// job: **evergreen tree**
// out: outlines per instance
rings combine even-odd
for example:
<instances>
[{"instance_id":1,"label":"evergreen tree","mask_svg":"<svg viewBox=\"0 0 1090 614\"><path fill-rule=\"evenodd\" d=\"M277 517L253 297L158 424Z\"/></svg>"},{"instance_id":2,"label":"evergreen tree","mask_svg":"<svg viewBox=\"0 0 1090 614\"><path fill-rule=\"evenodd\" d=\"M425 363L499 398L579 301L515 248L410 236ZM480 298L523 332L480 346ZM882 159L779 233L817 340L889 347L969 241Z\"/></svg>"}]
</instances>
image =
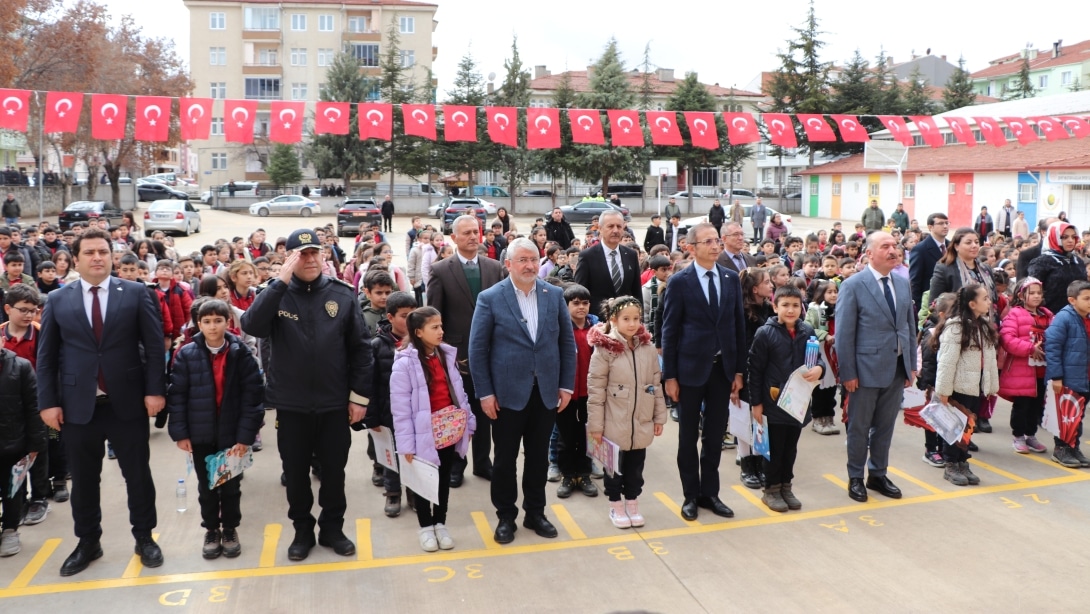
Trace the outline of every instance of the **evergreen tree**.
<instances>
[{"instance_id":1,"label":"evergreen tree","mask_svg":"<svg viewBox=\"0 0 1090 614\"><path fill-rule=\"evenodd\" d=\"M487 131L487 118L483 112L478 112L477 119L478 142L439 142L436 147L436 166L459 174L466 173L470 189L475 183L475 172L484 169L491 169L495 161L495 148L483 136ZM485 82L471 54L467 52L459 62L452 89L448 93L448 97L445 104L483 107L486 100Z\"/></svg>"},{"instance_id":2,"label":"evergreen tree","mask_svg":"<svg viewBox=\"0 0 1090 614\"><path fill-rule=\"evenodd\" d=\"M277 188L284 186L298 183L302 178L302 174L299 159L293 146L277 142L274 146L265 169L270 179Z\"/></svg>"},{"instance_id":3,"label":"evergreen tree","mask_svg":"<svg viewBox=\"0 0 1090 614\"><path fill-rule=\"evenodd\" d=\"M882 104L884 95L879 77L872 71L869 63L857 49L852 58L845 66L838 81L833 84L834 92L830 101L830 108L834 113L863 116L879 114L878 108ZM828 153L837 154L860 153L863 149L862 143L846 143L839 140L835 142L823 143L814 146ZM861 125L870 132L881 127L880 121L872 117L863 117L860 121Z\"/></svg>"},{"instance_id":4,"label":"evergreen tree","mask_svg":"<svg viewBox=\"0 0 1090 614\"><path fill-rule=\"evenodd\" d=\"M395 16L385 34L386 50L380 61L380 77L378 83L378 95L382 101L395 105L392 121L392 141L378 145L379 155L376 168L383 172L389 172L389 192L393 194L396 174L416 175L423 174L428 170L434 143L415 137L405 137L404 132L404 118L398 106L402 104L415 102L424 99L402 65L398 20Z\"/></svg>"},{"instance_id":5,"label":"evergreen tree","mask_svg":"<svg viewBox=\"0 0 1090 614\"><path fill-rule=\"evenodd\" d=\"M901 88L897 78L891 69L891 61L882 48L877 58L873 76L877 90L875 100L871 107L871 113L877 115L903 115L903 102Z\"/></svg>"},{"instance_id":6,"label":"evergreen tree","mask_svg":"<svg viewBox=\"0 0 1090 614\"><path fill-rule=\"evenodd\" d=\"M646 111L652 109L652 99L654 92L653 84L651 79L652 75L652 66L650 60L650 41L645 46L641 79L638 91L638 96L639 108Z\"/></svg>"},{"instance_id":7,"label":"evergreen tree","mask_svg":"<svg viewBox=\"0 0 1090 614\"><path fill-rule=\"evenodd\" d=\"M723 153L723 158L720 165L728 172L729 194L733 194L734 185L734 174L741 170L746 161L750 160L754 155L753 148L748 145L731 145L728 140L720 132L720 148ZM735 110L738 106L732 89L727 105L728 110Z\"/></svg>"},{"instance_id":8,"label":"evergreen tree","mask_svg":"<svg viewBox=\"0 0 1090 614\"><path fill-rule=\"evenodd\" d=\"M688 180L688 197L687 210L693 213L693 181L696 171L701 168L719 167L724 160L722 148L714 150L692 146L689 126L680 114L675 115L675 120L681 132L684 142L683 146L657 148L656 157L675 158L680 166L686 169ZM699 81L696 73L688 72L665 104L668 111L717 111L717 106L715 99L703 84ZM727 136L726 127L721 117L717 115L715 120L717 133L720 143L725 143Z\"/></svg>"},{"instance_id":9,"label":"evergreen tree","mask_svg":"<svg viewBox=\"0 0 1090 614\"><path fill-rule=\"evenodd\" d=\"M510 201L509 212L515 212L515 199L521 185L528 181L531 170L540 165L540 153L520 147L512 148L497 144L491 144L492 155L502 169L506 179ZM492 99L491 104L498 106L507 106L526 109L530 103L530 73L523 66L517 45L517 37L514 37L511 48L511 57L505 60L506 71L503 83ZM515 121L518 127L520 143L524 142L526 127L524 123ZM564 123L568 118L561 112L560 134L564 134Z\"/></svg>"},{"instance_id":10,"label":"evergreen tree","mask_svg":"<svg viewBox=\"0 0 1090 614\"><path fill-rule=\"evenodd\" d=\"M338 177L346 187L351 185L352 179L366 177L378 166L379 154L373 143L359 139L357 106L351 103L349 113L349 131L347 135L312 135L305 150L305 156L313 165L320 178ZM326 74L326 86L320 95L320 100L352 103L366 99L376 81L360 75L358 61L346 52L336 55Z\"/></svg>"},{"instance_id":11,"label":"evergreen tree","mask_svg":"<svg viewBox=\"0 0 1090 614\"><path fill-rule=\"evenodd\" d=\"M1075 77L1074 81L1071 84L1068 89L1069 92L1076 92L1081 91L1084 89L1081 85L1078 77Z\"/></svg>"},{"instance_id":12,"label":"evergreen tree","mask_svg":"<svg viewBox=\"0 0 1090 614\"><path fill-rule=\"evenodd\" d=\"M773 112L788 113L827 113L830 95L829 90L829 65L819 59L819 53L825 43L818 38L824 33L819 30L813 0L811 0L806 21L802 27L793 27L797 39L788 41L787 50L777 53L781 66L773 77L768 93L772 99L770 107ZM796 133L800 147L809 151L811 165L813 164L814 150L810 145L802 128L797 126Z\"/></svg>"},{"instance_id":13,"label":"evergreen tree","mask_svg":"<svg viewBox=\"0 0 1090 614\"><path fill-rule=\"evenodd\" d=\"M1004 100L1022 99L1034 97L1036 92L1032 82L1032 77L1030 73L1030 67L1028 55L1022 60L1018 74L1012 87L1006 90L1003 97Z\"/></svg>"},{"instance_id":14,"label":"evergreen tree","mask_svg":"<svg viewBox=\"0 0 1090 614\"><path fill-rule=\"evenodd\" d=\"M936 109L936 102L932 100L927 88L928 86L927 82L917 66L910 75L910 81L905 90L903 98L904 106L903 110L906 115L931 115L935 113Z\"/></svg>"},{"instance_id":15,"label":"evergreen tree","mask_svg":"<svg viewBox=\"0 0 1090 614\"><path fill-rule=\"evenodd\" d=\"M944 110L947 111L973 105L977 99L969 73L964 69L965 61L962 56L958 62L958 68L950 77L946 83L943 93L943 102Z\"/></svg>"},{"instance_id":16,"label":"evergreen tree","mask_svg":"<svg viewBox=\"0 0 1090 614\"><path fill-rule=\"evenodd\" d=\"M576 95L571 84L571 75L569 71L565 71L559 79L553 98L553 105L560 110L561 134L561 148L557 149L541 150L536 157L535 170L548 174L553 179L552 200L555 208L557 194L556 179L562 176L565 193L567 197L569 187L567 179L574 166L575 149L572 143L570 121L564 109L575 107Z\"/></svg>"}]
</instances>

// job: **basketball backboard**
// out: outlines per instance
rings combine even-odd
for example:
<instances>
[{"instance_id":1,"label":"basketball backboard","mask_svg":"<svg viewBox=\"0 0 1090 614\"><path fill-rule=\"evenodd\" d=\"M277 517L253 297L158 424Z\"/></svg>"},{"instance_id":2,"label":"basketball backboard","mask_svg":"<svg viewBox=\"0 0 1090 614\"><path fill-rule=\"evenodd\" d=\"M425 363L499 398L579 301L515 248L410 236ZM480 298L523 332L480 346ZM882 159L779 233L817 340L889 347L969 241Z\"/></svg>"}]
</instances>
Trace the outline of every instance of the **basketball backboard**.
<instances>
[{"instance_id":1,"label":"basketball backboard","mask_svg":"<svg viewBox=\"0 0 1090 614\"><path fill-rule=\"evenodd\" d=\"M650 163L649 174L659 176L677 176L677 164L676 160L652 160Z\"/></svg>"},{"instance_id":2,"label":"basketball backboard","mask_svg":"<svg viewBox=\"0 0 1090 614\"><path fill-rule=\"evenodd\" d=\"M898 141L888 140L873 140L865 143L863 167L869 169L897 170L903 171L907 163L907 157L908 149Z\"/></svg>"}]
</instances>

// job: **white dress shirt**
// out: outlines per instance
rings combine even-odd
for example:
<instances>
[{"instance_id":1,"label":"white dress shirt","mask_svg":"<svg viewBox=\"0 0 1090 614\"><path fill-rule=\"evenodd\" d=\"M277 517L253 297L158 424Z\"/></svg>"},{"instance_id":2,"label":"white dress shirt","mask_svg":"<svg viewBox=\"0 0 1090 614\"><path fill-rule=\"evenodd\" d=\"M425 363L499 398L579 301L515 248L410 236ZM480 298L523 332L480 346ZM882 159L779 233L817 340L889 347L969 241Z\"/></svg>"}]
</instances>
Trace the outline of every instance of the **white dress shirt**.
<instances>
[{"instance_id":1,"label":"white dress shirt","mask_svg":"<svg viewBox=\"0 0 1090 614\"><path fill-rule=\"evenodd\" d=\"M81 278L80 282L82 290L83 301L88 321L93 327L92 314L93 296L90 289L93 285ZM111 278L107 278L97 286L101 288L98 292L100 307L100 311L104 322L107 309L107 305L109 298L109 290Z\"/></svg>"},{"instance_id":2,"label":"white dress shirt","mask_svg":"<svg viewBox=\"0 0 1090 614\"><path fill-rule=\"evenodd\" d=\"M713 269L707 269L702 267L694 260L692 264L698 274L698 279L706 301L710 300L709 299L707 277L709 271L713 273L712 278L716 287L717 295L722 300L722 293L720 277L713 264Z\"/></svg>"},{"instance_id":3,"label":"white dress shirt","mask_svg":"<svg viewBox=\"0 0 1090 614\"><path fill-rule=\"evenodd\" d=\"M522 315L522 321L526 324L532 341L536 343L536 330L538 326L538 311L537 304L536 285L527 293L519 289L516 285L512 284L516 295L516 299Z\"/></svg>"}]
</instances>

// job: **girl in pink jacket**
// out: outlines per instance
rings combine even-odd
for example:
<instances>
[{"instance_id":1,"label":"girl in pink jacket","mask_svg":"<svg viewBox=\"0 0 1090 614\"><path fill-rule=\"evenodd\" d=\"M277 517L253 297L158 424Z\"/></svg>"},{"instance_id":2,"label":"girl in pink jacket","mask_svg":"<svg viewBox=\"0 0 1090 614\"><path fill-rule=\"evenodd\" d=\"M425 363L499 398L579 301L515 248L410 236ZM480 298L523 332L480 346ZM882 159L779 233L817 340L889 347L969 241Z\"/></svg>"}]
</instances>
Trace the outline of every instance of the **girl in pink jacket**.
<instances>
[{"instance_id":1,"label":"girl in pink jacket","mask_svg":"<svg viewBox=\"0 0 1090 614\"><path fill-rule=\"evenodd\" d=\"M1044 376L1045 368L1043 343L1045 330L1052 321L1053 314L1042 305L1044 296L1041 280L1031 277L1026 277L1017 283L1009 312L1003 320L1000 331L1001 344L1008 354L1005 360L1000 366L1000 383L999 396L1012 402L1010 424L1013 434L1012 448L1021 455L1030 452L1045 453L1047 448L1034 437L1044 412L1045 394Z\"/></svg>"}]
</instances>

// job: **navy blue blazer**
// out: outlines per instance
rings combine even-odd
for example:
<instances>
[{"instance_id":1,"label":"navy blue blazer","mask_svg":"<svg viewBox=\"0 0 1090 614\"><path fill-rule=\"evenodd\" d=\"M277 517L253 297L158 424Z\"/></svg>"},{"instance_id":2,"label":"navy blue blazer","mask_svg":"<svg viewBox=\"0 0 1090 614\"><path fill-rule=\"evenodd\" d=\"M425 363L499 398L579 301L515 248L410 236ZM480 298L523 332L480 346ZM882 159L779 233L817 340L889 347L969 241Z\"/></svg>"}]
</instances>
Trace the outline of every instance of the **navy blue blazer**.
<instances>
[{"instance_id":1,"label":"navy blue blazer","mask_svg":"<svg viewBox=\"0 0 1090 614\"><path fill-rule=\"evenodd\" d=\"M741 288L738 274L716 263L715 267L720 279L719 309L713 309L708 303L702 285L708 282L699 278L695 266L689 265L669 279L663 300L663 316L661 328L663 365L663 378L677 380L681 386L704 386L710 375L716 351L716 339L722 355L723 375L730 380L746 371L748 353Z\"/></svg>"},{"instance_id":2,"label":"navy blue blazer","mask_svg":"<svg viewBox=\"0 0 1090 614\"><path fill-rule=\"evenodd\" d=\"M61 406L65 423L86 424L91 420L96 404L97 374L102 369L115 415L122 420L148 419L143 397L165 395L165 357L160 310L143 284L110 277L107 283L109 295L103 320L103 340L97 343L84 307L81 282L75 281L49 294L42 316L37 361L39 410Z\"/></svg>"},{"instance_id":3,"label":"navy blue blazer","mask_svg":"<svg viewBox=\"0 0 1090 614\"><path fill-rule=\"evenodd\" d=\"M921 303L923 293L929 290L936 263L941 259L942 253L938 244L931 235L927 234L910 252L909 263L909 273L911 288L911 297L914 305L913 316L925 307ZM938 297L931 296L931 301Z\"/></svg>"}]
</instances>

